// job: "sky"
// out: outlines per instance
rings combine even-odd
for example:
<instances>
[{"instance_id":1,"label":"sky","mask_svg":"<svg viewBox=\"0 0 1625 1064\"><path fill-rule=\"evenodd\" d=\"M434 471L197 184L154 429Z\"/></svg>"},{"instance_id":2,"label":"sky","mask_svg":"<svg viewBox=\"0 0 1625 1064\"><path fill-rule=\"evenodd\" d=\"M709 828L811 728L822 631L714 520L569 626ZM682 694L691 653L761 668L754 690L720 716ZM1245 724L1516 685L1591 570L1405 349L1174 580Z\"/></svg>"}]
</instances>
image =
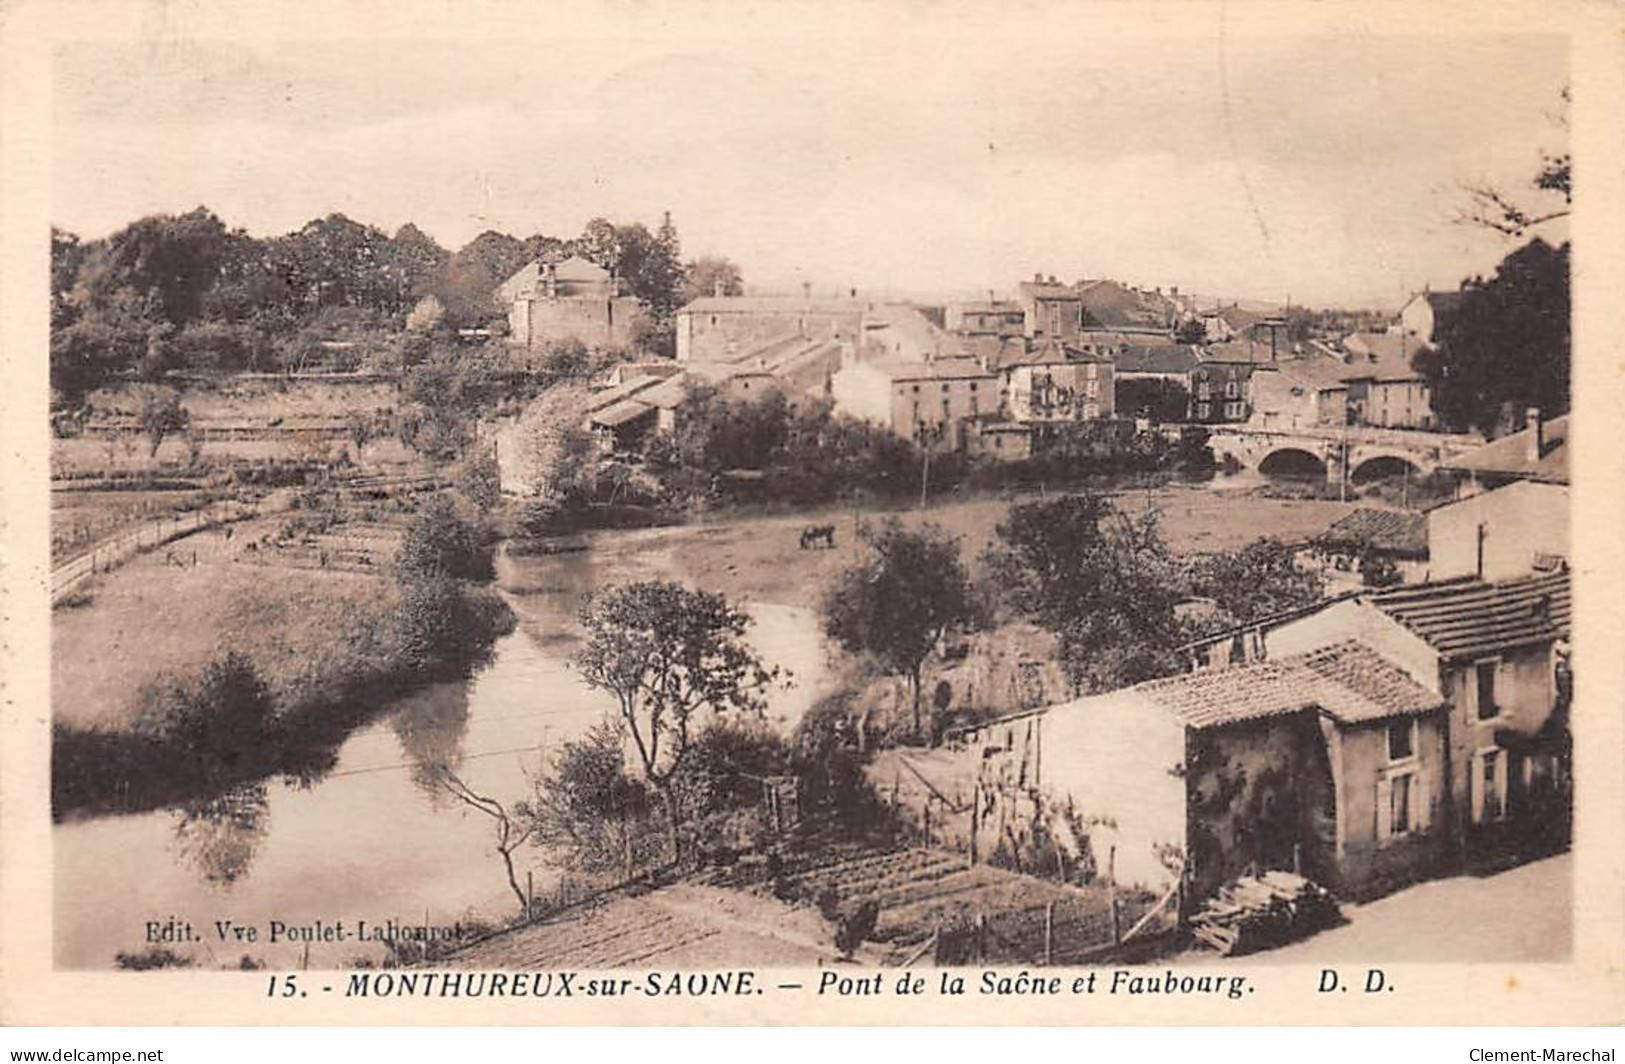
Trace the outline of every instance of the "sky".
<instances>
[{"instance_id":1,"label":"sky","mask_svg":"<svg viewBox=\"0 0 1625 1064\"><path fill-rule=\"evenodd\" d=\"M1490 271L1511 244L1455 222L1467 180L1520 188L1567 135L1555 120L1568 70L1561 36L1433 36L1360 27L1290 36L1227 20L1224 6L1179 5L1176 17L1098 26L1079 8L1014 7L981 11L904 4L877 18L751 19L666 19L637 4L557 28L511 22L480 37L364 38L320 35L249 39L153 30L59 45L53 59L52 221L85 237L101 236L145 214L206 207L257 236L286 232L335 210L391 232L409 220L453 250L484 230L574 236L593 215L654 226L671 210L687 255L722 254L739 263L752 290L846 289L925 298L1008 290L1036 272L1316 306L1396 306L1406 292Z\"/></svg>"}]
</instances>

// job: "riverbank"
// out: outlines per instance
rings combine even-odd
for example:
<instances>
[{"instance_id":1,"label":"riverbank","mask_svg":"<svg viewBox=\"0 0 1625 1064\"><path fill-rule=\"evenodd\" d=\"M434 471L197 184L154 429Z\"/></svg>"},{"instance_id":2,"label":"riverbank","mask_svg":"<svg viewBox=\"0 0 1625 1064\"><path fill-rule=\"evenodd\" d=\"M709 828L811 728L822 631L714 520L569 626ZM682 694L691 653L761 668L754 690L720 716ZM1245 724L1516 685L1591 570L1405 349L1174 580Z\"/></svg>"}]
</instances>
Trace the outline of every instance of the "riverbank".
<instances>
[{"instance_id":1,"label":"riverbank","mask_svg":"<svg viewBox=\"0 0 1625 1064\"><path fill-rule=\"evenodd\" d=\"M894 516L910 527L932 521L960 538L962 555L971 565L992 541L1012 502L1036 501L1038 493L1007 497L993 496L940 502L923 509L825 509L787 514L728 517L685 525L632 530L594 531L573 537L586 551L550 557L555 560L589 554L592 581L601 584L640 579L675 579L740 600L816 609L823 590L839 571L859 558L858 525ZM1117 507L1134 516L1154 507L1161 515L1162 531L1171 551L1184 554L1236 549L1264 535L1295 543L1307 540L1356 508L1353 502L1269 498L1255 492L1218 492L1203 486L1167 485L1153 489L1112 492ZM517 593L557 591L572 580L565 565L522 567L503 586ZM834 548L801 549L800 534L809 525L835 525Z\"/></svg>"},{"instance_id":2,"label":"riverbank","mask_svg":"<svg viewBox=\"0 0 1625 1064\"><path fill-rule=\"evenodd\" d=\"M377 575L249 561L267 552L246 550L244 540L257 545L275 521L262 520L243 525L235 544L221 535L198 535L167 557L149 553L98 579L85 604L56 612L53 624L53 815L140 811L201 797L276 773L310 778L328 770L335 746L392 699L425 683L465 675L514 624L513 614L495 592L444 581L400 582L386 565ZM457 639L425 644L420 629L446 616L459 621Z\"/></svg>"}]
</instances>

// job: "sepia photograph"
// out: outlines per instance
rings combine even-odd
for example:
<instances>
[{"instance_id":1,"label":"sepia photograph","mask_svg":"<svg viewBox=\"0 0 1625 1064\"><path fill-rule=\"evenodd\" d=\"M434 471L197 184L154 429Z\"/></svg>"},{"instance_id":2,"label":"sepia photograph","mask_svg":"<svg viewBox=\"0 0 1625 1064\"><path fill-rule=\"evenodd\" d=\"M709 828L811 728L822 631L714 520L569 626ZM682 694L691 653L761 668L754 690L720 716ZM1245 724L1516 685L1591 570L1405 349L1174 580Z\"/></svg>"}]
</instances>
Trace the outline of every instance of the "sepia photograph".
<instances>
[{"instance_id":1,"label":"sepia photograph","mask_svg":"<svg viewBox=\"0 0 1625 1064\"><path fill-rule=\"evenodd\" d=\"M1620 772L1578 749L1572 721L1621 709L1576 694L1571 529L1571 222L1577 81L1571 30L1323 19L1289 31L1255 6L1161 5L1091 25L1102 6L943 10L906 3L841 20L589 7L576 23L521 31L512 5L478 36L246 29L132 3L119 23L49 40L41 282L42 372L39 497L48 504L48 660L41 658L38 878L48 896L47 967L59 973L253 972L259 1000L320 990L386 998L528 974L590 972L596 996L876 995L940 968L1018 996L1050 969L1099 969L1099 994L1241 998L1251 973L1304 965L1303 992L1383 992L1389 965L1572 965L1577 953L1577 835L1584 771Z\"/></svg>"}]
</instances>

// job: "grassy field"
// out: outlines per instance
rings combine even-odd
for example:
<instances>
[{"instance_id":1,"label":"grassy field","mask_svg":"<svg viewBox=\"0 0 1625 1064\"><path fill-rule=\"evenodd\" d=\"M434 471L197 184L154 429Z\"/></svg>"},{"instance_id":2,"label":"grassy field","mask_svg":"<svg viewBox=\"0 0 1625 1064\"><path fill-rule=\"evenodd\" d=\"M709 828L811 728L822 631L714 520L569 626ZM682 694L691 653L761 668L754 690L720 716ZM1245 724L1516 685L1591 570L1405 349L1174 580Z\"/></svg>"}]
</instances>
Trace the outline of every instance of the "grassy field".
<instances>
[{"instance_id":1,"label":"grassy field","mask_svg":"<svg viewBox=\"0 0 1625 1064\"><path fill-rule=\"evenodd\" d=\"M367 611L394 592L389 581L345 572L276 567L274 579L267 579L267 568L238 560L243 541L273 531L280 520L272 519L243 524L229 544L219 534L205 533L176 542L174 552L186 565L167 564L163 552L144 555L107 575L94 578L89 605L53 612L52 701L55 719L77 725L117 725L128 720L139 687L165 671L179 672L200 666L220 652L234 648L248 652L270 681L290 682L317 660Z\"/></svg>"},{"instance_id":2,"label":"grassy field","mask_svg":"<svg viewBox=\"0 0 1625 1064\"><path fill-rule=\"evenodd\" d=\"M858 521L884 519L886 512L828 511L778 516L758 516L668 528L593 533L584 537L590 545L592 581L602 584L642 578L673 577L732 598L810 608L837 573L859 556ZM1162 531L1172 551L1187 553L1234 549L1264 535L1296 542L1313 535L1352 510L1355 504L1310 500L1279 500L1236 492L1217 492L1198 488L1172 487L1121 495L1116 504L1132 514L1153 506L1162 513ZM1008 500L981 497L895 513L907 526L933 521L960 538L964 558L972 562L995 537L995 528L1008 511ZM836 548L800 550L799 533L808 525L836 525Z\"/></svg>"}]
</instances>

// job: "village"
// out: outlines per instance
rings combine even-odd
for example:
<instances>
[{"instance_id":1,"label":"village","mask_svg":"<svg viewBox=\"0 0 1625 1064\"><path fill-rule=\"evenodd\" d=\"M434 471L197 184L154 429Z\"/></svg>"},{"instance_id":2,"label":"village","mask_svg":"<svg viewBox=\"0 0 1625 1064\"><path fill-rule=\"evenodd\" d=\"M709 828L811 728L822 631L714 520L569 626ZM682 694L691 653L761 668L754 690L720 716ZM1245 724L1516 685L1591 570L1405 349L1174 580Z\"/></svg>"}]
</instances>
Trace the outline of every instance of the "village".
<instances>
[{"instance_id":1,"label":"village","mask_svg":"<svg viewBox=\"0 0 1625 1064\"><path fill-rule=\"evenodd\" d=\"M301 878L392 866L394 874L346 888L350 923L437 928L362 952L324 940L300 965L570 968L738 964L1078 964L1242 954L1378 928L1384 900L1431 882L1470 892L1533 868L1565 887L1572 815L1568 416L1525 391L1468 420L1436 395L1471 288L1417 292L1395 311L1318 311L1039 273L977 299L924 303L846 291L748 295L732 263L678 260L674 226L589 229L581 240L507 249L507 265L425 251L422 233L383 234L334 215L301 236L423 256L419 281L394 289L395 322L329 313L268 356L254 354L244 326L203 322L146 334L140 364L73 381L108 332L98 255L118 266L118 241L185 247L213 218L197 212L116 235L111 250L61 239L61 392L54 425L55 813L63 869L121 868L199 928L228 904L292 925L322 923L332 901L297 894ZM204 935L181 942L123 937L116 964L136 968L235 962ZM378 810L421 842L404 862L387 833L317 867L301 855L342 822L351 838L378 834ZM60 962L93 968L113 961L97 923L65 922ZM1479 957L1493 928L1467 924L1445 949ZM663 248L672 270L652 297L647 261ZM1531 948L1565 951L1565 924ZM242 270L276 261L250 244Z\"/></svg>"}]
</instances>

